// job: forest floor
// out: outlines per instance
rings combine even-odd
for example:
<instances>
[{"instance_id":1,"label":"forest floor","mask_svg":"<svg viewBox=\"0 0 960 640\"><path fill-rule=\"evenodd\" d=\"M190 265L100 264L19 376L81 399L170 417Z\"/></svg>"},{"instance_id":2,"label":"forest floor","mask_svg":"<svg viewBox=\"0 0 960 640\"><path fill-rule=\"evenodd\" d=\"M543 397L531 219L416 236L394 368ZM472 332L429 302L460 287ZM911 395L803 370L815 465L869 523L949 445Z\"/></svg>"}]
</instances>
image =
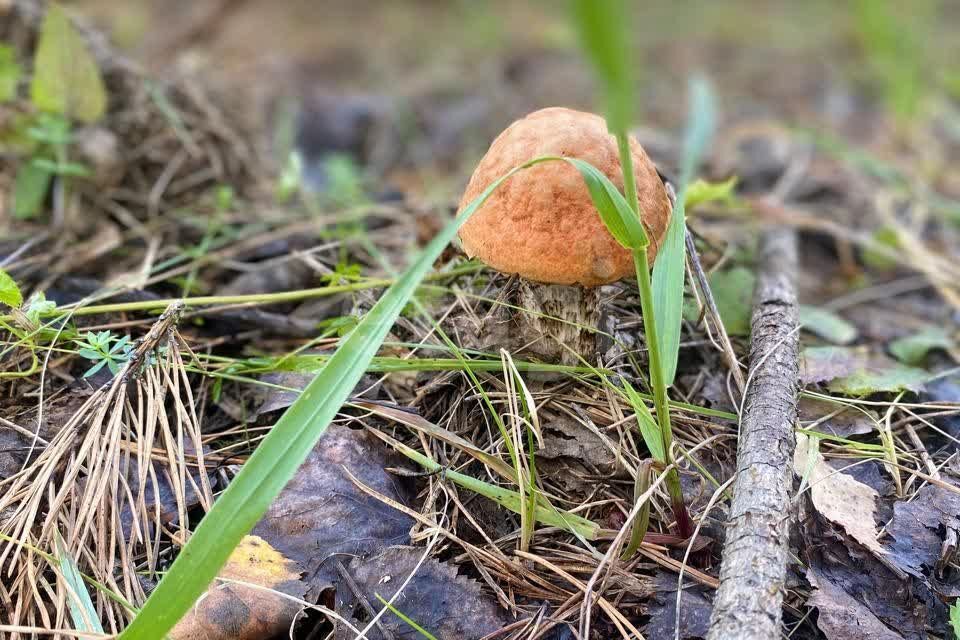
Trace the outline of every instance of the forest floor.
<instances>
[{"instance_id":1,"label":"forest floor","mask_svg":"<svg viewBox=\"0 0 960 640\"><path fill-rule=\"evenodd\" d=\"M257 566L234 563L222 577L267 587L216 589L180 625L177 638L353 638L381 608L378 598L406 594L365 635L370 639L427 638L403 617L439 638L702 638L707 632L729 505L724 489L735 469L742 379L749 375L751 293L757 277L759 229L771 224L794 230L799 244L800 396L784 636L794 638L954 638L950 609L960 594L960 76L953 67L955 10L898 23L904 37L925 40L924 57L881 37L890 26L817 1L802 10L746 1L696 11L654 6L639 25L642 125L633 132L666 177L678 174L690 74L704 71L721 101L717 132L699 173L717 192L686 215L720 318L704 306L703 290L688 280L672 417L685 498L700 529L693 540L678 536L665 493L653 501L648 536L636 557L597 569L632 507L635 477L649 458L624 381L646 393L646 352L635 281L604 286L595 360L557 365L559 348L520 328L517 279L492 272L451 244L417 293L425 309L405 309L347 405L244 544L260 545ZM319 10L308 0L115 3L84 0L74 7L87 24L112 35L123 55L94 42L109 101L104 118L73 133L71 156L90 171L67 192L56 182L34 211L13 216L18 118L32 110L26 90L0 106L0 142L14 163L0 167L0 266L18 282L26 303L1 318L0 350L0 626L73 628L65 587L50 566L62 535L80 570L98 583L91 596L106 633L117 633L154 587L200 519L272 426L391 281L455 212L467 179L491 140L516 118L545 105L595 109L594 86L565 14L540 3L350 2ZM541 521L527 545L516 509L477 493L477 486L516 490L509 440L526 450L529 425L536 425L531 460L540 494L579 522ZM0 10L0 41L27 62L37 48L37 21L17 3ZM138 357L145 374L127 385L116 374ZM159 315L182 298L186 308Z\"/></svg>"}]
</instances>

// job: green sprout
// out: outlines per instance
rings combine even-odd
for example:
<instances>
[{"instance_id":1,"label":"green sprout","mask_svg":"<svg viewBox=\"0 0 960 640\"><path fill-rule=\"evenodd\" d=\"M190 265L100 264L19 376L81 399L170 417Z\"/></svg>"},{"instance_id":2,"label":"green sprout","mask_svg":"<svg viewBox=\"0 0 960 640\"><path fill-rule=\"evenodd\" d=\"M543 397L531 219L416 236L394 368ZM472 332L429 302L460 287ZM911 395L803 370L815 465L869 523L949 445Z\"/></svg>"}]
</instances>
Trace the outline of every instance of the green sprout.
<instances>
[{"instance_id":1,"label":"green sprout","mask_svg":"<svg viewBox=\"0 0 960 640\"><path fill-rule=\"evenodd\" d=\"M117 375L124 364L129 361L134 348L128 336L116 337L109 331L102 331L98 332L86 332L86 340L74 340L79 348L78 355L95 363L81 377L86 378L93 376L105 366L109 369L113 375Z\"/></svg>"}]
</instances>

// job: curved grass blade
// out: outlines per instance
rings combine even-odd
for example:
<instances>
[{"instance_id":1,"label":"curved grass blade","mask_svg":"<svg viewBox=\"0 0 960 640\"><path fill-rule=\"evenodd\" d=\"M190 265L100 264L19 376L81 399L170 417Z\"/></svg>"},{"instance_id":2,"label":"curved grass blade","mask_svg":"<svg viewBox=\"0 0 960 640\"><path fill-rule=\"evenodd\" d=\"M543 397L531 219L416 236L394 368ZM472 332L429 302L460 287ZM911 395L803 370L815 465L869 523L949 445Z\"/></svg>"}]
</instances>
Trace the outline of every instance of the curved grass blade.
<instances>
[{"instance_id":1,"label":"curved grass blade","mask_svg":"<svg viewBox=\"0 0 960 640\"><path fill-rule=\"evenodd\" d=\"M161 640L205 590L241 539L256 523L295 472L347 399L420 282L463 224L501 183L518 171L544 160L536 159L513 170L493 183L429 243L410 267L385 293L348 336L323 368L281 417L203 519L139 614L120 636L124 640Z\"/></svg>"},{"instance_id":2,"label":"curved grass blade","mask_svg":"<svg viewBox=\"0 0 960 640\"><path fill-rule=\"evenodd\" d=\"M660 346L662 373L665 384L672 385L676 373L680 336L685 268L685 205L686 193L702 156L708 145L715 125L715 99L708 83L702 78L694 78L690 85L690 111L689 122L684 139L679 188L669 227L663 245L658 252L653 271L653 283L654 311Z\"/></svg>"},{"instance_id":3,"label":"curved grass blade","mask_svg":"<svg viewBox=\"0 0 960 640\"><path fill-rule=\"evenodd\" d=\"M633 250L643 250L648 246L649 240L638 215L630 206L621 192L602 172L587 162L576 158L559 158L574 166L580 173L588 189L593 203L610 234L624 247Z\"/></svg>"}]
</instances>

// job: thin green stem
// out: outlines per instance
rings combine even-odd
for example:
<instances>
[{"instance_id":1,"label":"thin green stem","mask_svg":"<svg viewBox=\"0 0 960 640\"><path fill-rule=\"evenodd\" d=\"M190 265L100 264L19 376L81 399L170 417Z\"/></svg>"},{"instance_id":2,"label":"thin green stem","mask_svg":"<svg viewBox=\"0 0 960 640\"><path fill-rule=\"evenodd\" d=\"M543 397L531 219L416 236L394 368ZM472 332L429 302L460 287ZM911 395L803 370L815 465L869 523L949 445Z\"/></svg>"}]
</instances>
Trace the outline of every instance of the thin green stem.
<instances>
[{"instance_id":1,"label":"thin green stem","mask_svg":"<svg viewBox=\"0 0 960 640\"><path fill-rule=\"evenodd\" d=\"M75 308L69 305L41 313L39 317L53 317L61 315L66 311L72 311L72 316L92 315L122 312L161 310L180 300L188 307L223 305L262 305L296 301L390 286L394 283L394 279L386 278L376 278L355 283L281 292L237 295L203 296L181 298L159 299L131 302L94 305ZM428 274L423 280L437 280L475 272L481 269L483 265L469 264L449 271ZM7 322L14 320L12 315L2 315L0 321Z\"/></svg>"},{"instance_id":2,"label":"thin green stem","mask_svg":"<svg viewBox=\"0 0 960 640\"><path fill-rule=\"evenodd\" d=\"M655 319L652 286L649 263L646 248L632 251L633 253L649 360L649 373L657 419L659 424L666 464L672 464L672 427L670 417L667 387L663 375L659 340ZM632 156L626 132L616 132L624 183L625 196L629 205L637 215L641 216L633 167ZM686 537L692 534L692 525L684 502L679 475L676 469L670 469L665 484L670 497L677 524L679 536Z\"/></svg>"}]
</instances>

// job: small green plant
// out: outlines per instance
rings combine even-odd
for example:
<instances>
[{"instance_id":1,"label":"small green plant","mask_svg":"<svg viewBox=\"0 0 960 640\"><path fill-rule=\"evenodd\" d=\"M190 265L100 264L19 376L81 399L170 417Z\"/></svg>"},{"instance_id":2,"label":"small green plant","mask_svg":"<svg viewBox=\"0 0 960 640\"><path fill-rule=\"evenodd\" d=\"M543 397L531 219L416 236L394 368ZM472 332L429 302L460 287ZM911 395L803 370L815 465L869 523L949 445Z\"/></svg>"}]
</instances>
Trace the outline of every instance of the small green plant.
<instances>
[{"instance_id":1,"label":"small green plant","mask_svg":"<svg viewBox=\"0 0 960 640\"><path fill-rule=\"evenodd\" d=\"M14 308L19 307L22 303L22 295L19 287L11 276L4 270L0 268L0 302Z\"/></svg>"},{"instance_id":2,"label":"small green plant","mask_svg":"<svg viewBox=\"0 0 960 640\"><path fill-rule=\"evenodd\" d=\"M324 191L324 199L336 208L347 208L365 204L368 200L365 189L365 181L362 173L353 158L345 154L332 154L322 162L326 180L326 187Z\"/></svg>"},{"instance_id":3,"label":"small green plant","mask_svg":"<svg viewBox=\"0 0 960 640\"><path fill-rule=\"evenodd\" d=\"M18 170L14 187L14 216L24 220L33 217L38 213L54 176L65 179L89 176L89 171L84 165L69 161L68 150L73 138L69 121L63 117L55 114L41 113L26 131L27 137L33 144L33 150L29 158L25 159Z\"/></svg>"},{"instance_id":4,"label":"small green plant","mask_svg":"<svg viewBox=\"0 0 960 640\"><path fill-rule=\"evenodd\" d=\"M28 301L26 306L23 310L25 316L32 325L37 326L41 325L41 317L52 313L58 307L55 301L47 300L43 292L36 292Z\"/></svg>"},{"instance_id":5,"label":"small green plant","mask_svg":"<svg viewBox=\"0 0 960 640\"><path fill-rule=\"evenodd\" d=\"M672 437L668 391L676 372L683 301L686 232L684 208L687 192L713 127L713 97L705 83L699 80L691 85L691 119L685 136L678 193L665 240L658 253L652 279L647 254L648 239L641 229L642 238L633 238L633 243L625 243L608 223L611 234L633 252L649 359L648 371L659 430L661 464L673 464ZM608 129L617 139L627 204L636 220L641 217L628 134L634 108L635 79L628 4L622 0L576 0L573 4L574 18L580 31L585 50L596 71L602 88ZM693 526L684 501L678 470L667 470L666 484L679 535L685 538L693 534ZM640 401L637 414L642 432L649 445L652 417ZM642 541L645 525L642 518L634 530L626 555L631 555ZM638 472L636 495L640 495L639 484L648 480Z\"/></svg>"},{"instance_id":6,"label":"small green plant","mask_svg":"<svg viewBox=\"0 0 960 640\"><path fill-rule=\"evenodd\" d=\"M278 203L283 204L289 202L292 197L301 191L303 180L303 160L301 154L297 151L290 151L278 178L277 184L275 188L275 197Z\"/></svg>"},{"instance_id":7,"label":"small green plant","mask_svg":"<svg viewBox=\"0 0 960 640\"><path fill-rule=\"evenodd\" d=\"M133 349L129 336L116 337L109 331L102 331L98 332L87 332L85 340L74 340L79 348L78 355L95 363L83 374L83 378L91 377L106 366L112 374L116 375L124 364L130 359Z\"/></svg>"},{"instance_id":8,"label":"small green plant","mask_svg":"<svg viewBox=\"0 0 960 640\"><path fill-rule=\"evenodd\" d=\"M72 141L71 123L77 121L90 125L97 121L105 114L107 101L105 86L95 60L63 9L58 4L51 4L44 17L36 50L30 87L30 100L37 113L18 124L26 129L22 138L29 152L21 160L14 183L14 216L23 219L37 215L55 177L60 178L65 190L70 179L88 175L88 168L69 160L68 150ZM19 79L19 69L11 54L0 49L1 100L14 98Z\"/></svg>"}]
</instances>

